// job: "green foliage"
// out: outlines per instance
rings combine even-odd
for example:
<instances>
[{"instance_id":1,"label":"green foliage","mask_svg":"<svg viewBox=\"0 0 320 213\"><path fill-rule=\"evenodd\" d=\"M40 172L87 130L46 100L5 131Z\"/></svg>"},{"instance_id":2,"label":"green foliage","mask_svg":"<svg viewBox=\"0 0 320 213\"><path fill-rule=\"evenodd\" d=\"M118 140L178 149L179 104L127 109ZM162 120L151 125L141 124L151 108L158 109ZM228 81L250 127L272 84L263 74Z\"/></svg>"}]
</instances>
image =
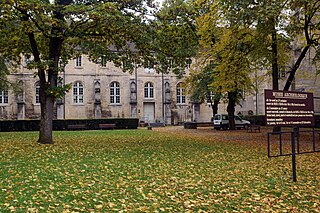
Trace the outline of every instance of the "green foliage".
<instances>
[{"instance_id":1,"label":"green foliage","mask_svg":"<svg viewBox=\"0 0 320 213\"><path fill-rule=\"evenodd\" d=\"M206 100L212 96L212 95L221 97L220 96L222 95L218 92L215 92L210 85L214 80L214 74L216 65L214 64L209 64L202 68L198 67L197 67L190 72L190 76L186 76L187 91L190 95L190 100L197 102L202 102Z\"/></svg>"},{"instance_id":2,"label":"green foliage","mask_svg":"<svg viewBox=\"0 0 320 213\"><path fill-rule=\"evenodd\" d=\"M6 64L4 58L0 57L0 90L5 89L8 87L9 82L7 80L7 76L9 72Z\"/></svg>"},{"instance_id":3,"label":"green foliage","mask_svg":"<svg viewBox=\"0 0 320 213\"><path fill-rule=\"evenodd\" d=\"M318 156L316 154L302 155L298 157L298 183L291 182L291 165L289 158L268 159L266 155L266 143L260 143L266 139L266 133L250 134L240 131L215 132L208 130L189 131L174 127L173 131L169 131L165 128L153 131L143 130L54 132L56 143L50 146L34 144L37 134L33 132L7 133L0 132L0 166L2 171L0 175L0 212L118 212L122 211L139 212L198 212L202 211L209 212L237 211L242 212L302 212L306 211L317 212L320 205L319 188L320 184Z\"/></svg>"},{"instance_id":4,"label":"green foliage","mask_svg":"<svg viewBox=\"0 0 320 213\"><path fill-rule=\"evenodd\" d=\"M46 91L46 95L49 96L56 98L54 99L59 99L63 98L68 91L72 88L72 83L63 85L59 86L53 87L48 87Z\"/></svg>"},{"instance_id":5,"label":"green foliage","mask_svg":"<svg viewBox=\"0 0 320 213\"><path fill-rule=\"evenodd\" d=\"M5 58L0 55L0 91L4 89L6 89L6 90L10 88L14 90L16 92L20 90L21 90L20 85L17 83L19 82L10 82L7 77L10 72L15 72L18 64L11 61L6 60Z\"/></svg>"},{"instance_id":6,"label":"green foliage","mask_svg":"<svg viewBox=\"0 0 320 213\"><path fill-rule=\"evenodd\" d=\"M52 143L52 114L48 113L53 111L53 104L56 98L61 98L70 89L70 85L59 85L59 72L63 71L65 62L79 55L84 54L88 55L91 60L97 62L102 56L105 60L114 62L115 65L122 66L124 70L133 70L133 63L139 58L150 53L149 42L147 42L149 26L146 23L146 13L148 12L146 5L151 6L153 2L148 0L116 1L99 1L93 0L75 1L69 0L49 1L35 0L25 1L19 0L17 1L5 0L0 2L0 53L2 57L9 61L21 62L21 56L27 54L32 56L28 68L37 70L36 74L39 78L40 82L41 118L39 141L43 143Z\"/></svg>"},{"instance_id":7,"label":"green foliage","mask_svg":"<svg viewBox=\"0 0 320 213\"><path fill-rule=\"evenodd\" d=\"M235 5L233 1L216 1L212 4L208 1L197 1L198 8L202 6L205 8L202 14L197 18L198 34L200 36L201 54L199 62L205 64L212 63L216 64L215 71L211 79L214 79L210 85L214 91L218 91L219 93L236 92L240 89L245 91L250 92L252 88L252 83L250 77L252 61L250 55L254 48L255 36L255 32L248 27L251 25L246 22L237 22L233 19L239 19L240 14L232 14L237 11L241 13L244 11L233 8L233 12L228 12L232 9L229 7L240 7L241 5Z\"/></svg>"},{"instance_id":8,"label":"green foliage","mask_svg":"<svg viewBox=\"0 0 320 213\"><path fill-rule=\"evenodd\" d=\"M251 30L245 29L226 29L215 44L212 49L212 55L216 56L216 60L218 64L216 68L217 71L214 78L218 79L211 84L217 91L219 88L222 93L227 92L232 92L242 88L245 90L249 90L252 84L251 80L249 75L251 71L250 66L250 61L248 55L251 50L251 46L252 34Z\"/></svg>"},{"instance_id":9,"label":"green foliage","mask_svg":"<svg viewBox=\"0 0 320 213\"><path fill-rule=\"evenodd\" d=\"M116 1L112 2L98 1L71 1L67 0L50 2L51 1L1 1L0 22L1 30L0 51L4 58L8 60L15 60L20 62L20 58L21 54L31 53L34 56L36 48L39 53L41 58L36 61L34 57L28 67L31 69L42 69L47 70L54 65L56 59L52 58L52 51L50 54L50 42L61 39L63 43L61 47L61 54L57 48L59 57L65 60L71 59L80 54L88 54L91 59L95 61L104 56L107 61L113 61L117 62L133 56L132 51L140 52L136 55L141 55L147 50L144 37L147 27L143 22L143 18L147 11L142 1ZM34 36L35 44L30 43L30 35ZM127 43L135 43L134 49ZM133 59L129 61L133 64ZM57 67L53 68L58 71Z\"/></svg>"},{"instance_id":10,"label":"green foliage","mask_svg":"<svg viewBox=\"0 0 320 213\"><path fill-rule=\"evenodd\" d=\"M198 44L197 41L196 29L194 21L196 15L196 11L191 1L179 0L169 0L163 2L161 9L155 13L155 19L151 22L152 36L152 40L151 49L153 50L154 54L153 62L157 71L165 73L171 71L176 74L181 76L184 74L185 70L191 63L191 58L195 55Z\"/></svg>"},{"instance_id":11,"label":"green foliage","mask_svg":"<svg viewBox=\"0 0 320 213\"><path fill-rule=\"evenodd\" d=\"M319 1L315 0L308 1L292 0L288 1L284 0L259 1L243 0L221 0L213 2L209 0L198 0L196 2L198 7L202 7L200 14L197 20L198 32L201 38L199 43L205 48L204 52L207 52L215 46L220 46L222 51L225 46L218 37L224 36L227 42L233 37L223 35L229 33L237 35L234 31L235 28L242 29L249 29L253 32L250 41L250 52L247 58L251 63L250 67L260 66L260 68L268 70L274 79L273 84L277 81L279 69L286 69L290 74L285 87L286 91L289 88L296 72L299 68L308 51L312 52L312 57L314 64L319 61L319 21L318 17L319 5ZM223 61L229 56L221 55ZM215 55L211 53L208 57L212 57ZM232 30L226 33L226 29ZM231 60L237 62L237 58Z\"/></svg>"}]
</instances>

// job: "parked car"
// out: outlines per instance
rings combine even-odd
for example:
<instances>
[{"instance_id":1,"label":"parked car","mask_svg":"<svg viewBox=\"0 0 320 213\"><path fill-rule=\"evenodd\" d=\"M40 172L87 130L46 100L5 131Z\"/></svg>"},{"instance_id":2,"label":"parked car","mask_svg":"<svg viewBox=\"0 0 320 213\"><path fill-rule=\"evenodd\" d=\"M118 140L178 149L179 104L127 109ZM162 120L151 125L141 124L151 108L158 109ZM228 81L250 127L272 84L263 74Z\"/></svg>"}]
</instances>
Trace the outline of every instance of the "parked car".
<instances>
[{"instance_id":1,"label":"parked car","mask_svg":"<svg viewBox=\"0 0 320 213\"><path fill-rule=\"evenodd\" d=\"M216 129L228 129L229 125L229 119L227 114L215 114L213 122L215 130ZM242 128L247 129L249 127L250 123L250 121L242 119L237 115L234 115L235 123L235 127L238 129Z\"/></svg>"}]
</instances>

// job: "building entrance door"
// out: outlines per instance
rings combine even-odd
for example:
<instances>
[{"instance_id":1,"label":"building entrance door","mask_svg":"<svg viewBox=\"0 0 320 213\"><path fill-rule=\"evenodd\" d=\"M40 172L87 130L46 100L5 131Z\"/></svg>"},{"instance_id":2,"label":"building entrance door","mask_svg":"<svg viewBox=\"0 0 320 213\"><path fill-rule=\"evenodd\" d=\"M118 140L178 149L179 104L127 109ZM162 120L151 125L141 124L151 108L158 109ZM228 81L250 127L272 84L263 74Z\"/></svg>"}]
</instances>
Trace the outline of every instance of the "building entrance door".
<instances>
[{"instance_id":1,"label":"building entrance door","mask_svg":"<svg viewBox=\"0 0 320 213\"><path fill-rule=\"evenodd\" d=\"M144 113L144 118L145 122L154 122L155 118L155 103L144 103L143 107Z\"/></svg>"}]
</instances>

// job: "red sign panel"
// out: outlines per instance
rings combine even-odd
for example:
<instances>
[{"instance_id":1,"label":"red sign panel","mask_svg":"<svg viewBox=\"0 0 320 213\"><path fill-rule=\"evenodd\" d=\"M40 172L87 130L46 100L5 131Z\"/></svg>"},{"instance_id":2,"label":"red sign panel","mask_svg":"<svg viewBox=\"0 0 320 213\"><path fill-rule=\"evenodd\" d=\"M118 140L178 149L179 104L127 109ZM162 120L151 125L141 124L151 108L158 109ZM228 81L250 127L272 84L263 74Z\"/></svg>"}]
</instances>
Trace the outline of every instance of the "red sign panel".
<instances>
[{"instance_id":1,"label":"red sign panel","mask_svg":"<svg viewBox=\"0 0 320 213\"><path fill-rule=\"evenodd\" d=\"M266 125L277 126L314 126L314 113L313 94L311 93L301 92L283 91L265 90L265 111Z\"/></svg>"}]
</instances>

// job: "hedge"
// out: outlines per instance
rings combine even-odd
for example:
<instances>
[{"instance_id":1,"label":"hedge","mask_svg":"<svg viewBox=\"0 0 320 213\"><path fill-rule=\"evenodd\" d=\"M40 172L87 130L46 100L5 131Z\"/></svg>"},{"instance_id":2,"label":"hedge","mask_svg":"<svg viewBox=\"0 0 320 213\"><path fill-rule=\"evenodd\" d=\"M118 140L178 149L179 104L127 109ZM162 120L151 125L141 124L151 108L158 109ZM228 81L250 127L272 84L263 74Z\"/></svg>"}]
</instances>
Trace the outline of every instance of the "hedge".
<instances>
[{"instance_id":1,"label":"hedge","mask_svg":"<svg viewBox=\"0 0 320 213\"><path fill-rule=\"evenodd\" d=\"M115 129L137 129L138 127L139 119L135 118L112 118L108 119L79 119L57 120L53 120L53 130L68 130L68 125L76 125L81 124L86 126L86 129L93 130L100 129L98 124L115 124ZM4 132L17 131L38 131L40 122L39 120L2 120L0 123L0 131Z\"/></svg>"}]
</instances>

